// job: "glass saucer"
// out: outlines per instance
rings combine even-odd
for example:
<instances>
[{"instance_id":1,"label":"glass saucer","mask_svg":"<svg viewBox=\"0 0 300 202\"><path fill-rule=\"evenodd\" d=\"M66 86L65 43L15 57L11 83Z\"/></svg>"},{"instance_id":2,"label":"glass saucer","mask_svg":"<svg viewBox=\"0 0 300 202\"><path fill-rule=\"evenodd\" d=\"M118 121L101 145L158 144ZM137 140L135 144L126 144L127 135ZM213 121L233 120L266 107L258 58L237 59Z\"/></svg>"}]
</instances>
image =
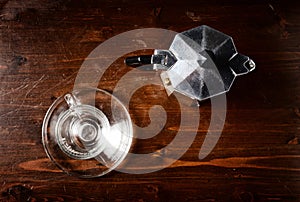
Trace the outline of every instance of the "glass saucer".
<instances>
[{"instance_id":1,"label":"glass saucer","mask_svg":"<svg viewBox=\"0 0 300 202\"><path fill-rule=\"evenodd\" d=\"M118 99L106 91L98 89L81 89L66 94L55 101L49 109L44 119L42 130L42 138L44 147L48 156L60 169L69 174L88 178L101 176L109 172L118 166L126 156L131 146L133 135L132 123L128 111Z\"/></svg>"}]
</instances>

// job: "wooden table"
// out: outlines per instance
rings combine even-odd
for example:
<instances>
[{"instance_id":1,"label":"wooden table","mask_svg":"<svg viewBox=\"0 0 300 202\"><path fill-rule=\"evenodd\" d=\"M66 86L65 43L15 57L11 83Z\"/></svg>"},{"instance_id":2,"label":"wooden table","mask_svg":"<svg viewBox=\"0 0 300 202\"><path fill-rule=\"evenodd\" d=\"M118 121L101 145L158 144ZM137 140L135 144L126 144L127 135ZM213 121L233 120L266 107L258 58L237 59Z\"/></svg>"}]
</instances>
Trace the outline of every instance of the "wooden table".
<instances>
[{"instance_id":1,"label":"wooden table","mask_svg":"<svg viewBox=\"0 0 300 202\"><path fill-rule=\"evenodd\" d=\"M1 0L0 5L0 82L0 201L282 201L300 201L300 149L299 145L300 129L300 5L291 1L239 1L235 0L217 1L138 1L134 3L130 1L88 1L70 0L42 1L32 0L19 3L14 0ZM210 122L211 106L209 101L200 104L200 122L195 140L186 153L170 167L148 174L130 174L114 171L103 177L92 179L82 179L64 174L48 159L41 142L41 127L45 113L53 101L64 93L71 91L78 72L84 60L94 48L106 40L123 32L139 28L162 28L180 32L204 24L211 26L233 37L238 51L250 56L257 63L257 69L249 74L237 79L227 95L227 116L221 138L212 152L204 160L199 160L198 155ZM149 108L156 104L163 105L168 116L164 129L156 136L146 140L138 140L133 149L135 153L148 153L156 151L167 145L176 135L180 121L180 111L175 97L167 97L163 87L156 85L148 85L138 90L131 99L130 112L133 122L143 128L150 123ZM119 79L131 69L123 64L123 58L119 58L108 70L105 79L100 81L99 87L112 92ZM148 53L149 49L141 52Z\"/></svg>"}]
</instances>

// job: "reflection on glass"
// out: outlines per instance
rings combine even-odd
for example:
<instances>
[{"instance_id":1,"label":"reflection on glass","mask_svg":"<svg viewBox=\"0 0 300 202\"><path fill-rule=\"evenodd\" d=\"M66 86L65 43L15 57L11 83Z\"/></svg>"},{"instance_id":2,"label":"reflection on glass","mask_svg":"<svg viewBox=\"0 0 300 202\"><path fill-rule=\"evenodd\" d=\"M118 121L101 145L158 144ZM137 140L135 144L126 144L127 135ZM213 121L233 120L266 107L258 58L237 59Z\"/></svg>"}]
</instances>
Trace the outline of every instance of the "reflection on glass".
<instances>
[{"instance_id":1,"label":"reflection on glass","mask_svg":"<svg viewBox=\"0 0 300 202\"><path fill-rule=\"evenodd\" d=\"M110 94L102 90L96 89L81 89L65 95L56 100L49 109L44 119L42 135L44 147L50 159L60 168L67 173L83 177L95 177L103 175L109 172L118 166L123 160L128 152L132 142L132 125L130 117L126 109L120 101Z\"/></svg>"}]
</instances>

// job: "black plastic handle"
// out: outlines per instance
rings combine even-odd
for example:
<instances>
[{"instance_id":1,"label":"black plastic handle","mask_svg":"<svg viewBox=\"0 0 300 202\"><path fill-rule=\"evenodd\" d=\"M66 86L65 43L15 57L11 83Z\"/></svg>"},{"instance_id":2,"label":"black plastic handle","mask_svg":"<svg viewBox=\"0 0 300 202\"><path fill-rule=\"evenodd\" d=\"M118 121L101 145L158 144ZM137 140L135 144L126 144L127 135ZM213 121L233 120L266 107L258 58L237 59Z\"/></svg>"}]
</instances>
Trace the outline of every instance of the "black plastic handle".
<instances>
[{"instance_id":1,"label":"black plastic handle","mask_svg":"<svg viewBox=\"0 0 300 202\"><path fill-rule=\"evenodd\" d=\"M147 64L151 64L152 55L140 55L142 56L137 56L129 57L125 58L125 61L124 61L126 65L130 66L134 66L134 67Z\"/></svg>"}]
</instances>

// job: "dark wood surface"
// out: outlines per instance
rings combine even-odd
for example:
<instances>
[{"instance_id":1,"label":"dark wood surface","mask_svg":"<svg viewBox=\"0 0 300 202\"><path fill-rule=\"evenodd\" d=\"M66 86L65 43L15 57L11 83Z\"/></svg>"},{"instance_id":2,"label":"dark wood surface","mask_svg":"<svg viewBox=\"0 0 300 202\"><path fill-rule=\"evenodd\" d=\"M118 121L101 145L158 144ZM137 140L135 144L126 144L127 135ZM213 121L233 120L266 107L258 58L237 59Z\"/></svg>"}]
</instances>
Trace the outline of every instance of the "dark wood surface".
<instances>
[{"instance_id":1,"label":"dark wood surface","mask_svg":"<svg viewBox=\"0 0 300 202\"><path fill-rule=\"evenodd\" d=\"M235 0L215 1L135 1L87 1L71 0L66 1L34 0L24 1L0 0L0 181L0 201L300 201L300 78L300 4L295 1L241 1ZM227 97L227 118L221 138L212 153L203 160L198 160L198 154L208 127L210 118L210 102L203 102L200 107L201 119L197 137L189 150L171 167L153 173L139 175L127 174L114 171L104 177L93 179L81 179L64 174L52 164L44 151L41 139L41 127L44 116L48 108L57 97L71 90L78 71L82 63L91 51L104 41L120 33L138 28L156 27L168 29L180 32L204 24L206 24L232 36L239 51L253 58L258 68L252 73L237 79ZM131 101L130 113L133 120L138 126L147 126L149 122L148 110L151 105L163 103L169 116L163 132L150 140L140 141L136 149L136 153L148 153L159 149L168 144L176 134L179 122L176 101L166 96L162 87L156 86L147 86L136 92ZM101 82L101 88L111 91L117 81L128 69L120 58L109 68L108 79Z\"/></svg>"}]
</instances>

